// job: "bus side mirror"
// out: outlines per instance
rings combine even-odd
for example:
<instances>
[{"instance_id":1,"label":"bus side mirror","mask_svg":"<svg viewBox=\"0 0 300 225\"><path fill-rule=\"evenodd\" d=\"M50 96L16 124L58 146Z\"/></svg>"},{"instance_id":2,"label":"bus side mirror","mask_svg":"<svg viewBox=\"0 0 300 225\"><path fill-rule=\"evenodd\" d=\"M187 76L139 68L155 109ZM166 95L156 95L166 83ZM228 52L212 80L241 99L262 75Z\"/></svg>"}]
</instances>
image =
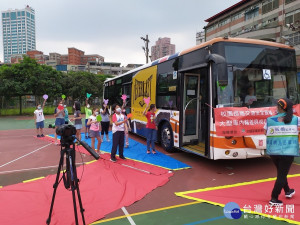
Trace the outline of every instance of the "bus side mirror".
<instances>
[{"instance_id":1,"label":"bus side mirror","mask_svg":"<svg viewBox=\"0 0 300 225\"><path fill-rule=\"evenodd\" d=\"M217 70L217 74L219 86L227 86L228 84L228 75L227 64L225 59L223 56L216 54L210 54L206 57L206 61L208 62L212 62L215 63Z\"/></svg>"}]
</instances>

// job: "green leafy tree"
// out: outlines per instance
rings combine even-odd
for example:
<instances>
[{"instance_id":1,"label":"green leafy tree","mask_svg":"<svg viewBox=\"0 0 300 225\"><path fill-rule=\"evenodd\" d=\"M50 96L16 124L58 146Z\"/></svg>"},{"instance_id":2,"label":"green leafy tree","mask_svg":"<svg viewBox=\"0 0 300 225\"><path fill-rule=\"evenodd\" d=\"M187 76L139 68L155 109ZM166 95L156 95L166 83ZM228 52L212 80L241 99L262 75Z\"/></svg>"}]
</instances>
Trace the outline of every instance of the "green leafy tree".
<instances>
[{"instance_id":1,"label":"green leafy tree","mask_svg":"<svg viewBox=\"0 0 300 225\"><path fill-rule=\"evenodd\" d=\"M22 96L29 95L41 96L46 93L51 93L51 95L60 95L62 90L61 81L62 76L61 73L47 66L38 64L35 60L25 56L20 63L9 66L5 65L0 68L0 96L11 97L18 97L20 104L20 114L22 114Z\"/></svg>"},{"instance_id":2,"label":"green leafy tree","mask_svg":"<svg viewBox=\"0 0 300 225\"><path fill-rule=\"evenodd\" d=\"M101 98L103 94L103 83L106 78L111 77L108 75L97 75L92 73L79 71L66 73L59 72L48 66L38 64L36 60L32 59L25 55L23 59L19 64L14 64L10 66L4 64L0 69L0 96L9 97L19 97L20 105L20 114L22 114L22 96L29 95L33 95L41 102L43 94L48 94L50 100L58 99L62 94L72 98L72 100L78 99L82 102L86 97L86 93L91 93L92 97L97 97Z\"/></svg>"},{"instance_id":3,"label":"green leafy tree","mask_svg":"<svg viewBox=\"0 0 300 225\"><path fill-rule=\"evenodd\" d=\"M41 96L44 94L48 94L50 98L51 99L55 99L60 96L62 95L62 80L63 76L62 72L57 71L55 70L51 67L44 65L39 65L37 72L32 78L34 81L32 84L32 94L36 96Z\"/></svg>"},{"instance_id":4,"label":"green leafy tree","mask_svg":"<svg viewBox=\"0 0 300 225\"><path fill-rule=\"evenodd\" d=\"M72 97L73 100L78 99L76 100L84 101L86 97L86 93L91 93L93 98L94 97L101 97L103 93L102 94L103 88L103 82L99 76L95 74L87 72L78 71L74 72L73 71L66 74L64 75L62 79L63 91L66 95Z\"/></svg>"}]
</instances>

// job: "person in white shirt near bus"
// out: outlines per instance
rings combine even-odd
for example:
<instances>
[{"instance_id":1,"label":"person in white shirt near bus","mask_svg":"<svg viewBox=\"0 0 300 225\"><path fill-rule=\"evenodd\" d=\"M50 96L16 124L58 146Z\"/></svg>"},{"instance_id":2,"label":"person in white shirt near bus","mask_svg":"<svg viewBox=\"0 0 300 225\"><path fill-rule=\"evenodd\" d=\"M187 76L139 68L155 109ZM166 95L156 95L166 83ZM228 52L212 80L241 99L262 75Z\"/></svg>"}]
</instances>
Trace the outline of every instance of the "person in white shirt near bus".
<instances>
[{"instance_id":1,"label":"person in white shirt near bus","mask_svg":"<svg viewBox=\"0 0 300 225\"><path fill-rule=\"evenodd\" d=\"M126 159L123 154L124 146L125 124L127 121L127 120L123 114L121 112L122 110L120 106L116 104L114 106L113 104L113 109L115 112L112 117L113 126L112 127L113 139L113 143L111 151L111 159L109 159L113 162L117 162L116 157L117 148L119 147L119 158L124 160Z\"/></svg>"}]
</instances>

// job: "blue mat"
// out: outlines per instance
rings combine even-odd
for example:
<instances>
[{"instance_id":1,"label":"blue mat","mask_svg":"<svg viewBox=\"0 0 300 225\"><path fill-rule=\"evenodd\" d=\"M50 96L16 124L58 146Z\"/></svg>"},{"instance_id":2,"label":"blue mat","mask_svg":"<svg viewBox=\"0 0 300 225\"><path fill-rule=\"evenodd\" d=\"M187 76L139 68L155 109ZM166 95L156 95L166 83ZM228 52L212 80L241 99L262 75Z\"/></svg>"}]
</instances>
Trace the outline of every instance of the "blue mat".
<instances>
[{"instance_id":1,"label":"blue mat","mask_svg":"<svg viewBox=\"0 0 300 225\"><path fill-rule=\"evenodd\" d=\"M162 153L157 151L157 154L146 154L147 146L134 140L129 138L129 146L128 148L124 148L124 155L126 158L146 163L168 169L172 170L176 170L192 168L190 166ZM102 150L101 151L109 153L111 152L112 145L112 133L110 130L109 134L109 138L111 141L107 142L105 136L100 148ZM81 140L84 141L90 145L91 145L91 140L90 138L86 139L83 132L82 134L81 132ZM97 138L95 141L95 149L97 146ZM54 133L53 135L49 135L47 136L54 137Z\"/></svg>"}]
</instances>

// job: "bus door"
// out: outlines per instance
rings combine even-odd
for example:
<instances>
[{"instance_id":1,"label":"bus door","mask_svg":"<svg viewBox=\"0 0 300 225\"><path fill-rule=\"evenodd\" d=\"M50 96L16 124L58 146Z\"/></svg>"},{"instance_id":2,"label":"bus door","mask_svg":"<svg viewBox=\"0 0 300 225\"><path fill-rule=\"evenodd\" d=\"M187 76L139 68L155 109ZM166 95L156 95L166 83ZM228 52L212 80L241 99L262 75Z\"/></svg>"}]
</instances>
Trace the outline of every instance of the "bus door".
<instances>
[{"instance_id":1,"label":"bus door","mask_svg":"<svg viewBox=\"0 0 300 225\"><path fill-rule=\"evenodd\" d=\"M184 79L184 84L183 107L183 144L188 144L196 142L198 142L198 135L199 129L198 131L199 125L198 127L200 115L199 117L200 108L199 99L200 91L199 93L200 87L200 74L186 73L185 72Z\"/></svg>"},{"instance_id":2,"label":"bus door","mask_svg":"<svg viewBox=\"0 0 300 225\"><path fill-rule=\"evenodd\" d=\"M197 154L205 156L206 155L206 146L205 146L207 135L208 130L207 129L208 120L207 113L207 107L205 107L205 102L207 102L207 93L208 88L206 86L207 72L207 68L202 68L204 69L197 70L197 73L184 73L184 82L183 105L183 127L182 134L183 132L182 145L183 149Z\"/></svg>"}]
</instances>

